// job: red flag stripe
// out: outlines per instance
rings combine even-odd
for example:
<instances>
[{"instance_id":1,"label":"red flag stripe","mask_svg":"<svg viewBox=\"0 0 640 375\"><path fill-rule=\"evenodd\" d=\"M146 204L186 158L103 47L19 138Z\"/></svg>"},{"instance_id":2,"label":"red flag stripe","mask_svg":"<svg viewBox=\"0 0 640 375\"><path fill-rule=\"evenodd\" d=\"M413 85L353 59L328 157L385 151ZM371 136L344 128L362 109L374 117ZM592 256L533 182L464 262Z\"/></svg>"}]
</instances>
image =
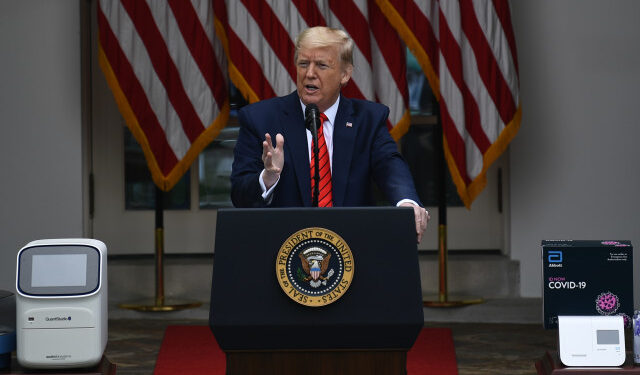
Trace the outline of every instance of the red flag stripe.
<instances>
[{"instance_id":1,"label":"red flag stripe","mask_svg":"<svg viewBox=\"0 0 640 375\"><path fill-rule=\"evenodd\" d=\"M190 101L180 80L178 70L170 56L168 50L146 3L133 0L121 0L122 4L129 14L134 23L136 29L146 48L157 75L166 89L168 97L181 121L183 129L190 141L194 141L197 137L204 129L204 124L202 124Z\"/></svg>"},{"instance_id":2,"label":"red flag stripe","mask_svg":"<svg viewBox=\"0 0 640 375\"><path fill-rule=\"evenodd\" d=\"M108 59L111 63L111 67L133 111L145 136L147 142L155 157L155 161L160 169L164 174L168 174L178 161L175 155L171 151L171 147L167 142L164 132L159 122L147 99L147 97L134 72L126 56L120 47L118 40L110 27L102 10L98 6L98 23L100 31L99 36L101 46Z\"/></svg>"},{"instance_id":3,"label":"red flag stripe","mask_svg":"<svg viewBox=\"0 0 640 375\"><path fill-rule=\"evenodd\" d=\"M465 126L475 143L483 153L487 150L491 143L482 129L480 122L480 116L478 106L473 97L463 77L462 55L458 44L450 29L444 14L441 11L440 18L440 33L441 52L446 62L447 67L441 67L441 80L443 79L442 74L442 69L447 69L456 86L462 96L462 103L464 107L464 115L457 120L453 119L459 129L460 126ZM440 92L444 95L443 91L442 87Z\"/></svg>"},{"instance_id":4,"label":"red flag stripe","mask_svg":"<svg viewBox=\"0 0 640 375\"><path fill-rule=\"evenodd\" d=\"M514 56L512 56L506 37L494 8L490 2L472 3L476 15L481 29L486 39L496 64L501 74L506 90L504 90L504 98L498 98L498 100L507 101L512 108L510 111L506 105L500 107L503 124L507 124L512 121L519 105L519 98L518 79L514 64ZM501 103L496 103L497 107Z\"/></svg>"},{"instance_id":5,"label":"red flag stripe","mask_svg":"<svg viewBox=\"0 0 640 375\"><path fill-rule=\"evenodd\" d=\"M480 2L472 1L473 13L480 30L482 30L483 36L488 47L491 52L500 71L513 96L512 100L515 104L519 102L518 95L518 79L515 64L516 58L512 53L507 36L507 33L500 21L499 15L491 2L485 0Z\"/></svg>"},{"instance_id":6,"label":"red flag stripe","mask_svg":"<svg viewBox=\"0 0 640 375\"><path fill-rule=\"evenodd\" d=\"M229 27L227 8L225 2L225 0L211 0L213 4L213 10L215 17L216 18L221 22L222 26L226 29L230 28Z\"/></svg>"},{"instance_id":7,"label":"red flag stripe","mask_svg":"<svg viewBox=\"0 0 640 375\"><path fill-rule=\"evenodd\" d=\"M177 73L174 78L178 81L186 94L186 97L203 126L210 124L213 119L216 105L215 98L197 62L193 57L185 39L191 35L181 33L179 23L166 2L150 2L148 6L154 23L158 25L157 29L170 58L173 62ZM178 116L167 116L169 127L183 130L182 124L177 120ZM157 87L144 86L148 95L153 96L159 92ZM143 70L135 70L139 77L144 77L146 71L154 71L152 64ZM140 55L134 54L128 57L133 61L140 61ZM164 111L164 106L154 106L156 113ZM192 140L187 140L183 149L187 150ZM143 43L138 51L147 51ZM159 85L165 86L159 80ZM166 133L171 134L171 130Z\"/></svg>"},{"instance_id":8,"label":"red flag stripe","mask_svg":"<svg viewBox=\"0 0 640 375\"><path fill-rule=\"evenodd\" d=\"M425 50L428 56L435 57L438 55L438 39L434 30L432 23L414 1L400 0L389 0L390 3L399 11L407 25L414 33L415 36ZM438 71L438 58L431 58L431 63L434 69ZM421 6L426 6L429 2L421 2ZM433 11L437 14L438 10L437 5ZM433 4L438 4L434 0Z\"/></svg>"},{"instance_id":9,"label":"red flag stripe","mask_svg":"<svg viewBox=\"0 0 640 375\"><path fill-rule=\"evenodd\" d=\"M350 81L342 88L341 93L350 98L364 99L368 99L364 92L372 92L371 83L371 77L370 66L358 65L360 66L355 66ZM361 53L357 50L357 46L354 46L354 55Z\"/></svg>"},{"instance_id":10,"label":"red flag stripe","mask_svg":"<svg viewBox=\"0 0 640 375\"><path fill-rule=\"evenodd\" d=\"M292 63L283 64L268 42L265 39L270 35L263 33L259 25L241 1L232 1L230 7L228 7L229 15L229 25L245 48L259 64L264 76L276 95L284 95L290 93L295 87L295 82L291 77L289 70ZM253 72L244 71L240 70L241 75L256 74ZM238 47L230 42L229 49L232 51ZM232 61L237 67L240 63L232 56ZM266 99L262 97L259 99Z\"/></svg>"},{"instance_id":11,"label":"red flag stripe","mask_svg":"<svg viewBox=\"0 0 640 375\"><path fill-rule=\"evenodd\" d=\"M370 65L366 64L366 59L360 50L358 45L354 42L354 49L353 53L354 57L354 67L350 81L342 88L342 92L346 97L361 99L372 99L373 91L371 80L372 74ZM336 27L341 28L349 34L349 31L341 25L332 24L331 27ZM357 59L359 55L361 59ZM357 65L359 61L361 64Z\"/></svg>"},{"instance_id":12,"label":"red flag stripe","mask_svg":"<svg viewBox=\"0 0 640 375\"><path fill-rule=\"evenodd\" d=\"M275 15L289 37L291 46L291 58L295 50L295 39L300 33L308 27L308 26L306 21L291 2L268 0L267 2ZM288 66L292 64L293 59L287 61Z\"/></svg>"},{"instance_id":13,"label":"red flag stripe","mask_svg":"<svg viewBox=\"0 0 640 375\"><path fill-rule=\"evenodd\" d=\"M242 72L244 78L249 86L255 93L259 97L252 101L252 102L277 96L264 73L260 64L248 50L243 43L241 39L237 36L233 30L229 29L228 33L230 48L230 56L233 63L240 72ZM242 86L236 82L236 86Z\"/></svg>"},{"instance_id":14,"label":"red flag stripe","mask_svg":"<svg viewBox=\"0 0 640 375\"><path fill-rule=\"evenodd\" d=\"M393 137L397 139L406 133L410 124L410 115L408 109L409 97L406 76L406 47L374 0L368 0L368 4L372 51L373 80L376 94L376 100L388 105L390 110L387 127Z\"/></svg>"},{"instance_id":15,"label":"red flag stripe","mask_svg":"<svg viewBox=\"0 0 640 375\"><path fill-rule=\"evenodd\" d=\"M262 1L248 0L241 0L258 25L266 41L271 47L282 64L288 71L292 80L295 81L296 77L296 70L292 63L294 54L294 44L288 33L267 3Z\"/></svg>"},{"instance_id":16,"label":"red flag stripe","mask_svg":"<svg viewBox=\"0 0 640 375\"><path fill-rule=\"evenodd\" d=\"M437 36L438 25L437 16L439 12L437 0L398 1L394 0L375 0L376 3L415 57L422 68L436 99L440 101L440 87L438 75L439 55ZM402 120L408 126L410 120L408 111ZM426 35L430 35L431 40L427 41ZM396 133L395 128L392 134Z\"/></svg>"},{"instance_id":17,"label":"red flag stripe","mask_svg":"<svg viewBox=\"0 0 640 375\"><path fill-rule=\"evenodd\" d=\"M406 87L406 66L404 56L404 46L397 34L383 15L378 7L373 6L369 8L370 10L370 16L371 32L373 33L376 43L382 51L382 56L392 76L398 87ZM404 101L408 101L408 92L403 92Z\"/></svg>"},{"instance_id":18,"label":"red flag stripe","mask_svg":"<svg viewBox=\"0 0 640 375\"><path fill-rule=\"evenodd\" d=\"M375 42L373 48L374 54L374 77L386 77L374 80L375 89L376 95L375 100L381 102L390 107L389 120L395 125L402 119L407 109L408 97L408 90L406 80L398 82L394 79L397 73L393 73L386 64L383 55L390 54L391 50L380 51ZM398 65L404 65L404 59L402 55L396 58L402 59L402 63Z\"/></svg>"},{"instance_id":19,"label":"red flag stripe","mask_svg":"<svg viewBox=\"0 0 640 375\"><path fill-rule=\"evenodd\" d=\"M371 65L371 50L369 30L369 24L366 17L354 3L353 1L335 0L329 0L330 9L343 26L345 31L349 34L369 65Z\"/></svg>"},{"instance_id":20,"label":"red flag stripe","mask_svg":"<svg viewBox=\"0 0 640 375\"><path fill-rule=\"evenodd\" d=\"M364 94L363 90L372 91L372 89L367 89L370 85L370 80L371 74L364 72L365 68L361 66L357 68L360 70L359 74L353 73L350 81L343 87L341 93L350 98L365 99L370 100L374 98L368 97ZM364 86L362 90L360 85ZM354 67L354 71L356 70Z\"/></svg>"},{"instance_id":21,"label":"red flag stripe","mask_svg":"<svg viewBox=\"0 0 640 375\"><path fill-rule=\"evenodd\" d=\"M221 32L224 46L227 57L231 65L229 70L229 74L237 87L250 102L256 102L265 98L276 96L269 82L263 73L262 68L258 62L246 48L243 43L230 26L228 20L228 15L225 0L213 0L213 5L215 16L220 21L222 28Z\"/></svg>"},{"instance_id":22,"label":"red flag stripe","mask_svg":"<svg viewBox=\"0 0 640 375\"><path fill-rule=\"evenodd\" d=\"M370 12L370 17L371 31L374 36L376 46L380 49L380 55L384 61L379 64L386 64L387 71L395 83L397 90L389 90L389 87L379 87L376 91L379 97L389 92L397 93L401 102L405 104L409 102L408 93L408 87L406 77L406 70L405 47L395 31L381 12L380 8L372 4L369 8ZM404 112L404 107L398 108L399 101L392 103L388 100L382 100L390 105L395 104L393 109ZM377 82L383 82L380 78ZM400 118L396 118L396 123Z\"/></svg>"},{"instance_id":23,"label":"red flag stripe","mask_svg":"<svg viewBox=\"0 0 640 375\"><path fill-rule=\"evenodd\" d=\"M100 5L108 25L112 30L125 57L131 65L133 71L141 87L158 122L162 128L167 141L176 157L179 161L185 155L189 147L190 141L181 124L180 119L167 93L166 88L154 68L150 57L142 40L137 33L135 26L127 11L119 1L101 1ZM126 121L133 132L138 120L132 122ZM126 81L120 84L128 84ZM129 101L133 99L123 98Z\"/></svg>"},{"instance_id":24,"label":"red flag stripe","mask_svg":"<svg viewBox=\"0 0 640 375\"><path fill-rule=\"evenodd\" d=\"M356 81L352 79L347 85L343 87L341 93L347 97L351 98L362 99L366 99L366 97L364 96L355 82Z\"/></svg>"},{"instance_id":25,"label":"red flag stripe","mask_svg":"<svg viewBox=\"0 0 640 375\"><path fill-rule=\"evenodd\" d=\"M352 82L346 86L343 90L346 96L361 99L374 100L373 76L371 64L370 47L370 40L368 36L368 26L366 23L362 24L361 20L364 16L359 9L351 4L350 9L356 14L350 14L347 16L335 13L334 8L330 8L331 13L329 26L341 29L347 32L354 42L353 54L354 66L351 79ZM357 29L362 27L366 27L365 31ZM336 6L339 7L341 3L336 2ZM343 1L346 3L352 3L352 1ZM360 45L358 39L364 44ZM354 37L355 33L359 37ZM362 36L367 34L366 38Z\"/></svg>"},{"instance_id":26,"label":"red flag stripe","mask_svg":"<svg viewBox=\"0 0 640 375\"><path fill-rule=\"evenodd\" d=\"M212 45L193 7L187 2L179 0L169 0L169 4L174 14L182 34L185 35L184 40L214 96L216 103L222 105L226 99L227 93L227 86L220 83L225 82L222 71L217 59Z\"/></svg>"},{"instance_id":27,"label":"red flag stripe","mask_svg":"<svg viewBox=\"0 0 640 375\"><path fill-rule=\"evenodd\" d=\"M446 146L449 150L456 167L452 170L452 174L458 174L465 184L469 184L471 181L466 171L466 148L463 140L461 136L457 131L452 119L449 114L446 102L442 101L440 106L441 108L441 120L443 128L443 135L446 142Z\"/></svg>"},{"instance_id":28,"label":"red flag stripe","mask_svg":"<svg viewBox=\"0 0 640 375\"><path fill-rule=\"evenodd\" d=\"M297 10L305 21L308 27L321 26L326 26L326 21L316 3L305 0L292 0L292 2L297 9Z\"/></svg>"},{"instance_id":29,"label":"red flag stripe","mask_svg":"<svg viewBox=\"0 0 640 375\"><path fill-rule=\"evenodd\" d=\"M468 0L460 0L461 11L462 29L464 30L471 47L475 54L479 74L494 102L498 105L499 113L503 123L508 123L515 113L516 109L512 93L494 57L492 50L484 36L483 31L474 14L473 4Z\"/></svg>"},{"instance_id":30,"label":"red flag stripe","mask_svg":"<svg viewBox=\"0 0 640 375\"><path fill-rule=\"evenodd\" d=\"M504 32L509 48L511 52L513 62L516 75L520 74L519 73L519 68L517 58L515 38L513 32L511 19L509 5L507 0L492 0L493 5L497 15L502 27L502 31Z\"/></svg>"}]
</instances>

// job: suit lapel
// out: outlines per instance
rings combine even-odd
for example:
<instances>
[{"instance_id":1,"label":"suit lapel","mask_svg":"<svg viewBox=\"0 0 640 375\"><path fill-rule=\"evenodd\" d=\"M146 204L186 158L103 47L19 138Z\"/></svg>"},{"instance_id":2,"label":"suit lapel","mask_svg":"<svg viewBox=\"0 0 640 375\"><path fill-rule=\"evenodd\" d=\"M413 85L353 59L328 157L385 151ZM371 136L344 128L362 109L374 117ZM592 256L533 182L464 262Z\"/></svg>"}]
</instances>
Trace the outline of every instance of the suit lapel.
<instances>
[{"instance_id":1,"label":"suit lapel","mask_svg":"<svg viewBox=\"0 0 640 375\"><path fill-rule=\"evenodd\" d=\"M304 117L297 92L291 94L283 97L282 117L281 126L285 131L281 134L285 134L285 155L289 152L290 158L284 158L293 163L293 169L302 201L304 206L311 206L310 179L310 170L306 130L304 123Z\"/></svg>"},{"instance_id":2,"label":"suit lapel","mask_svg":"<svg viewBox=\"0 0 640 375\"><path fill-rule=\"evenodd\" d=\"M350 167L353 153L355 137L357 130L357 124L354 120L353 114L353 110L351 101L343 96L340 96L340 102L335 121L333 136L332 185L334 206L343 206L344 202ZM351 126L346 125L351 122Z\"/></svg>"}]
</instances>

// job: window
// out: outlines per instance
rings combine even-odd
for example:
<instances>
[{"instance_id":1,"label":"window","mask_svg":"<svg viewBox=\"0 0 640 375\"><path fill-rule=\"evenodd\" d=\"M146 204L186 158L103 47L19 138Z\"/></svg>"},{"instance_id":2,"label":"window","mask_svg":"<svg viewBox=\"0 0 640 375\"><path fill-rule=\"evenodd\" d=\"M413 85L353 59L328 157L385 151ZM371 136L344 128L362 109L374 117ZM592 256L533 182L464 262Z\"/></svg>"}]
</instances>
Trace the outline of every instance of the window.
<instances>
[{"instance_id":1,"label":"window","mask_svg":"<svg viewBox=\"0 0 640 375\"><path fill-rule=\"evenodd\" d=\"M202 209L214 209L220 207L231 207L232 205L230 197L231 187L230 177L233 160L233 152L238 134L239 130L237 119L237 111L248 103L237 89L231 83L230 88L230 103L231 109L229 122L219 135L198 157L199 199L199 207Z\"/></svg>"},{"instance_id":2,"label":"window","mask_svg":"<svg viewBox=\"0 0 640 375\"><path fill-rule=\"evenodd\" d=\"M233 151L238 134L238 127L234 124L230 124L224 128L216 139L199 155L198 160L199 196L199 207L202 209L208 209L222 207L231 207L232 205L230 198L231 185L230 178L233 159Z\"/></svg>"},{"instance_id":3,"label":"window","mask_svg":"<svg viewBox=\"0 0 640 375\"><path fill-rule=\"evenodd\" d=\"M125 156L124 160L125 166L125 210L146 210L155 208L156 190L155 184L153 183L149 169L141 147L127 127L123 127L124 131L124 150ZM190 207L190 172L188 171L179 181L174 188L163 196L163 205L164 209L177 210L188 210Z\"/></svg>"}]
</instances>

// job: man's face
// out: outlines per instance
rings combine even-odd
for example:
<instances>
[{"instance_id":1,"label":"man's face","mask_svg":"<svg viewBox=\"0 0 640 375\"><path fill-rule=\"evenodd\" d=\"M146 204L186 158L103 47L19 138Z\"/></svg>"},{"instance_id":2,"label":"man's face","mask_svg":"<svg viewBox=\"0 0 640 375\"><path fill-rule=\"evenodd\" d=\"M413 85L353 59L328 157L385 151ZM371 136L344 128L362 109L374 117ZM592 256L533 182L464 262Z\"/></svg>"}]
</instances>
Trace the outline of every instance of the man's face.
<instances>
[{"instance_id":1,"label":"man's face","mask_svg":"<svg viewBox=\"0 0 640 375\"><path fill-rule=\"evenodd\" d=\"M346 68L339 58L337 47L322 47L320 48L301 48L298 52L296 64L297 72L297 91L300 98L305 105L312 103L316 104L321 112L327 110L337 99L339 95L341 87L345 85L349 80L352 72L352 68L349 64Z\"/></svg>"}]
</instances>

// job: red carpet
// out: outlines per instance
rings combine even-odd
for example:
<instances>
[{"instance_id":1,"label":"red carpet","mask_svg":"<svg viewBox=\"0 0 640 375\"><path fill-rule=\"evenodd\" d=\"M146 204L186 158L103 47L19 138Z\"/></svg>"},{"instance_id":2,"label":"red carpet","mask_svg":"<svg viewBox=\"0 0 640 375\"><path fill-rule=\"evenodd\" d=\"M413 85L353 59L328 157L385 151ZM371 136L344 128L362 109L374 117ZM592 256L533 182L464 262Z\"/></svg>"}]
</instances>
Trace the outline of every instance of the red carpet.
<instances>
[{"instance_id":1,"label":"red carpet","mask_svg":"<svg viewBox=\"0 0 640 375\"><path fill-rule=\"evenodd\" d=\"M192 374L198 374L225 375L225 356L217 343L208 326L168 326L156 362L154 374L159 375ZM423 328L414 345L408 354L407 361L408 375L426 375L430 374L445 375L458 375L454 346L450 328Z\"/></svg>"}]
</instances>

